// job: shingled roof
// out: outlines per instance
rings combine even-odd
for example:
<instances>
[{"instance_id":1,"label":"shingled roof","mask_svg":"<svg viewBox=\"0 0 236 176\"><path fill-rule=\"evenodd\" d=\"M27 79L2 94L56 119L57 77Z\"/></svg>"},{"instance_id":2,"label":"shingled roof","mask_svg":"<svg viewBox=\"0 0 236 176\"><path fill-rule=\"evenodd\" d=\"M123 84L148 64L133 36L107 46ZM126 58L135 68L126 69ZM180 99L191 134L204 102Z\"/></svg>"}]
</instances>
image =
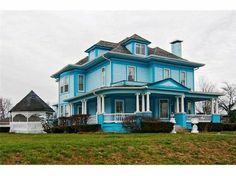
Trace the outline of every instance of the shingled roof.
<instances>
[{"instance_id":1,"label":"shingled roof","mask_svg":"<svg viewBox=\"0 0 236 176\"><path fill-rule=\"evenodd\" d=\"M92 46L88 49L86 51L90 50L91 48L96 46L101 47L109 48L110 51L126 54L132 54L125 46L125 45L129 40L134 39L132 40L137 40L145 42L149 44L151 42L144 38L136 34L133 34L133 35L124 39L117 43L101 40ZM153 48L149 47L148 48L148 55L153 55L172 58L174 59L185 60L187 60L180 57L165 50L158 47ZM76 63L77 65L81 65L89 61L87 56Z\"/></svg>"},{"instance_id":2,"label":"shingled roof","mask_svg":"<svg viewBox=\"0 0 236 176\"><path fill-rule=\"evenodd\" d=\"M34 91L30 91L29 94L28 94L18 103L10 110L10 112L19 111L41 111L50 112L54 112L54 110L39 97Z\"/></svg>"}]
</instances>

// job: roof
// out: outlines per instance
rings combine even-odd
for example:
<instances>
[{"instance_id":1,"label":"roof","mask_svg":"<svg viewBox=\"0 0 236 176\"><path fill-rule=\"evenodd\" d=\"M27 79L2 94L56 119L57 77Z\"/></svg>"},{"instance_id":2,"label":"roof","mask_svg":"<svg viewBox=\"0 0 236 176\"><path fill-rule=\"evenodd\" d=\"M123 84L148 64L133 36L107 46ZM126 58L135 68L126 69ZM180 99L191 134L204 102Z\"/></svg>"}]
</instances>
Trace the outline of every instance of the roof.
<instances>
[{"instance_id":1,"label":"roof","mask_svg":"<svg viewBox=\"0 0 236 176\"><path fill-rule=\"evenodd\" d=\"M10 112L19 111L41 111L50 112L54 112L54 110L39 97L34 91L30 91L26 96L11 109Z\"/></svg>"},{"instance_id":2,"label":"roof","mask_svg":"<svg viewBox=\"0 0 236 176\"><path fill-rule=\"evenodd\" d=\"M125 46L126 43L131 40L136 40L145 42L148 44L152 43L151 42L144 38L136 34L133 34L133 35L124 39L117 43L108 41L101 40L86 50L85 52L88 52L95 48L95 47L107 49L110 51L126 54L132 54ZM148 53L149 55L153 55L167 57L178 59L187 60L178 56L158 47L153 48L149 47L148 48ZM77 65L81 65L89 61L88 56L80 60L75 64ZM183 42L179 40L174 40L176 41L170 42L172 43L179 42Z\"/></svg>"}]
</instances>

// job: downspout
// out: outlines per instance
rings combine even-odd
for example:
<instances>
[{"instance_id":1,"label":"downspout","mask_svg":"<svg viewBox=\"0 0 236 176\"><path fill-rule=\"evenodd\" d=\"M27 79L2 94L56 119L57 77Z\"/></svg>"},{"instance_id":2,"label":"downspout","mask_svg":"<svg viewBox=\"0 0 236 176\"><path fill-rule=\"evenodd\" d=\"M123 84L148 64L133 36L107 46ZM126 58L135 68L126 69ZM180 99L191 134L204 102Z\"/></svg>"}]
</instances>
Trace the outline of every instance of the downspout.
<instances>
[{"instance_id":1,"label":"downspout","mask_svg":"<svg viewBox=\"0 0 236 176\"><path fill-rule=\"evenodd\" d=\"M110 70L111 74L110 83L109 87L113 81L112 78L112 73L113 75L112 70L112 65L111 60L103 55L102 56L104 59L109 61L110 63Z\"/></svg>"}]
</instances>

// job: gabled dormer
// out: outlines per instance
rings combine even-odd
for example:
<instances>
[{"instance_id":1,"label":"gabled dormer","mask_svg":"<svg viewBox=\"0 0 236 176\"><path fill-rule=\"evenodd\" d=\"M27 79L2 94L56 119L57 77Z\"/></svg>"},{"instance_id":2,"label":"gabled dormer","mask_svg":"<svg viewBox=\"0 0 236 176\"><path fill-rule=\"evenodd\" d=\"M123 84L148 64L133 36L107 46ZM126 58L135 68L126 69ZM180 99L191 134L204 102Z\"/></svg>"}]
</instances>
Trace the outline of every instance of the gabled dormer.
<instances>
[{"instance_id":1,"label":"gabled dormer","mask_svg":"<svg viewBox=\"0 0 236 176\"><path fill-rule=\"evenodd\" d=\"M146 56L148 55L148 46L151 42L143 38L136 34L132 35L132 36L127 38L122 42L123 44L133 55Z\"/></svg>"},{"instance_id":2,"label":"gabled dormer","mask_svg":"<svg viewBox=\"0 0 236 176\"><path fill-rule=\"evenodd\" d=\"M100 41L97 43L93 45L84 52L87 52L88 53L89 61L90 61L98 57L114 48L114 45L115 47L116 43L109 42L101 40L102 41Z\"/></svg>"}]
</instances>

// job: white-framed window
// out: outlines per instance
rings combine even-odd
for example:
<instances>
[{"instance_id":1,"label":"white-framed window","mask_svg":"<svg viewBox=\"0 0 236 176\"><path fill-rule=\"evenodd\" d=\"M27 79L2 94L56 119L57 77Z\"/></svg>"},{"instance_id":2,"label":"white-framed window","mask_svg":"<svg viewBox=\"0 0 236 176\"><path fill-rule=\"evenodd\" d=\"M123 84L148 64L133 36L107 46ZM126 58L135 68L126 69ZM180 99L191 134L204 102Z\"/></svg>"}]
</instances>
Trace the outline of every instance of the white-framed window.
<instances>
[{"instance_id":1,"label":"white-framed window","mask_svg":"<svg viewBox=\"0 0 236 176\"><path fill-rule=\"evenodd\" d=\"M105 86L106 81L105 78L105 68L104 66L101 70L101 76L102 86Z\"/></svg>"},{"instance_id":2,"label":"white-framed window","mask_svg":"<svg viewBox=\"0 0 236 176\"><path fill-rule=\"evenodd\" d=\"M124 113L124 100L115 100L115 113Z\"/></svg>"},{"instance_id":3,"label":"white-framed window","mask_svg":"<svg viewBox=\"0 0 236 176\"><path fill-rule=\"evenodd\" d=\"M84 91L84 75L79 74L78 77L78 90L80 91Z\"/></svg>"},{"instance_id":4,"label":"white-framed window","mask_svg":"<svg viewBox=\"0 0 236 176\"><path fill-rule=\"evenodd\" d=\"M136 43L136 54L143 55L147 54L146 53L146 49L145 44Z\"/></svg>"},{"instance_id":5,"label":"white-framed window","mask_svg":"<svg viewBox=\"0 0 236 176\"><path fill-rule=\"evenodd\" d=\"M182 71L181 70L180 77L180 83L185 86L186 86L186 72Z\"/></svg>"},{"instance_id":6,"label":"white-framed window","mask_svg":"<svg viewBox=\"0 0 236 176\"><path fill-rule=\"evenodd\" d=\"M135 81L136 79L136 68L133 66L128 66L128 81Z\"/></svg>"},{"instance_id":7,"label":"white-framed window","mask_svg":"<svg viewBox=\"0 0 236 176\"><path fill-rule=\"evenodd\" d=\"M69 105L65 105L65 115L66 117L70 115L70 106Z\"/></svg>"},{"instance_id":8,"label":"white-framed window","mask_svg":"<svg viewBox=\"0 0 236 176\"><path fill-rule=\"evenodd\" d=\"M60 109L60 116L64 116L64 106L61 106Z\"/></svg>"},{"instance_id":9,"label":"white-framed window","mask_svg":"<svg viewBox=\"0 0 236 176\"><path fill-rule=\"evenodd\" d=\"M170 78L170 69L165 68L164 71L164 79Z\"/></svg>"},{"instance_id":10,"label":"white-framed window","mask_svg":"<svg viewBox=\"0 0 236 176\"><path fill-rule=\"evenodd\" d=\"M66 76L60 79L60 93L68 92L69 90L69 78L70 77Z\"/></svg>"}]
</instances>

